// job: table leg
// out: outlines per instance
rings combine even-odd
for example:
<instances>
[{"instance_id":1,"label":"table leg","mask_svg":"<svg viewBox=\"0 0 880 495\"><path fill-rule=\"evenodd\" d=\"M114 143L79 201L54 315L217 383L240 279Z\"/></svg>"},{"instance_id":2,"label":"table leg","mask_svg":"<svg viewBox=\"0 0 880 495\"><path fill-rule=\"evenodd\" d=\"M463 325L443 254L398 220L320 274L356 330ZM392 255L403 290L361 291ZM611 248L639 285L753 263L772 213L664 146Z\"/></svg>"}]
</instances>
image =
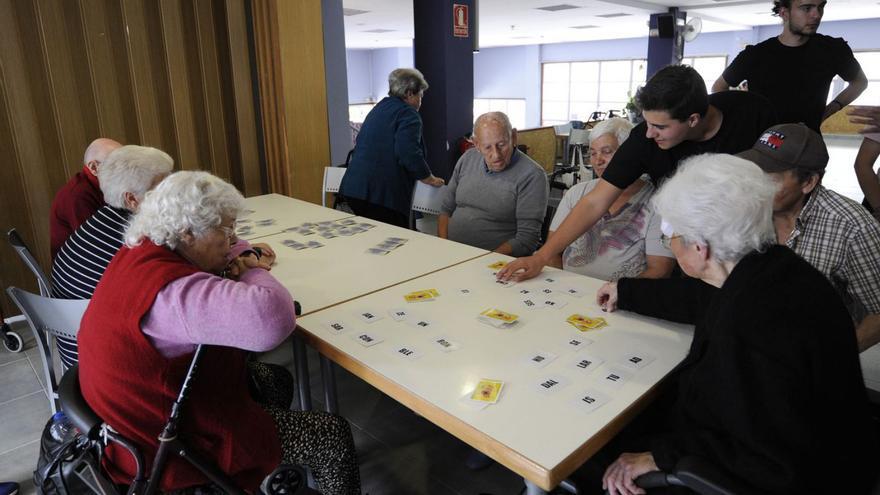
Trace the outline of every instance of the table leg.
<instances>
[{"instance_id":1,"label":"table leg","mask_svg":"<svg viewBox=\"0 0 880 495\"><path fill-rule=\"evenodd\" d=\"M525 495L547 495L547 492L541 488L537 485L527 479L524 478L525 487L526 487Z\"/></svg>"},{"instance_id":2,"label":"table leg","mask_svg":"<svg viewBox=\"0 0 880 495\"><path fill-rule=\"evenodd\" d=\"M320 358L322 382L323 383L325 403L325 411L334 414L338 414L338 408L337 393L333 362L331 361L322 354Z\"/></svg>"},{"instance_id":3,"label":"table leg","mask_svg":"<svg viewBox=\"0 0 880 495\"><path fill-rule=\"evenodd\" d=\"M294 361L296 372L297 388L300 410L307 411L312 409L309 374L308 367L308 361L304 342L295 334L292 339Z\"/></svg>"}]
</instances>

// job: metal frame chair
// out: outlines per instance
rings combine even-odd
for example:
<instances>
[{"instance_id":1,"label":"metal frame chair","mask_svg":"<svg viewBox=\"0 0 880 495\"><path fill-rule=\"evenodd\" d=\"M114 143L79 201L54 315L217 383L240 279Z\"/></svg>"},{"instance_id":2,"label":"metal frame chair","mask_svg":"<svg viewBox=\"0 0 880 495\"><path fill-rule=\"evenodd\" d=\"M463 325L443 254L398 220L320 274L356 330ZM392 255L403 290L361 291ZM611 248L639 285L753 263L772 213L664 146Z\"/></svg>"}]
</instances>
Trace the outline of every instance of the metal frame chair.
<instances>
[{"instance_id":1,"label":"metal frame chair","mask_svg":"<svg viewBox=\"0 0 880 495\"><path fill-rule=\"evenodd\" d=\"M51 347L50 337L64 337L75 341L78 332L81 319L90 300L75 300L57 299L34 294L16 287L9 287L6 292L12 300L19 308L26 319L33 333L39 349L43 363L43 369L52 413L59 411L58 395L59 385L56 373Z\"/></svg>"},{"instance_id":2,"label":"metal frame chair","mask_svg":"<svg viewBox=\"0 0 880 495\"><path fill-rule=\"evenodd\" d=\"M326 198L327 193L338 193L341 183L347 169L345 167L331 166L324 168L324 172L322 190L322 206L327 207Z\"/></svg>"},{"instance_id":3,"label":"metal frame chair","mask_svg":"<svg viewBox=\"0 0 880 495\"><path fill-rule=\"evenodd\" d=\"M51 280L42 270L36 259L32 254L15 228L9 230L7 234L8 240L11 245L25 264L37 278L40 294L46 297L51 297Z\"/></svg>"},{"instance_id":4,"label":"metal frame chair","mask_svg":"<svg viewBox=\"0 0 880 495\"><path fill-rule=\"evenodd\" d=\"M412 204L410 212L410 228L416 231L415 218L414 212L428 213L435 215L440 215L441 191L445 186L439 187L434 187L417 180L413 191Z\"/></svg>"}]
</instances>

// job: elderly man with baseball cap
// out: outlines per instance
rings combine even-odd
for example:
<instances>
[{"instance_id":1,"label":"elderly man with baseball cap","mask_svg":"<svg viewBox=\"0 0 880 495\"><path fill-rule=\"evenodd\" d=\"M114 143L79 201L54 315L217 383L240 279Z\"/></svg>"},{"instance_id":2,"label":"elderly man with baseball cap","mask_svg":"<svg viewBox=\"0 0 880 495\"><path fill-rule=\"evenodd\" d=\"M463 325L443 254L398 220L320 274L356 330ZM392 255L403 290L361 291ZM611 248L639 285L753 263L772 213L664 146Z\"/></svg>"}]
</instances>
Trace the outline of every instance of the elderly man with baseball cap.
<instances>
[{"instance_id":1,"label":"elderly man with baseball cap","mask_svg":"<svg viewBox=\"0 0 880 495\"><path fill-rule=\"evenodd\" d=\"M778 243L789 247L820 271L830 280L842 297L857 327L856 332L860 351L864 351L880 341L880 240L880 224L859 204L820 185L828 160L828 152L821 136L803 124L783 124L772 127L765 131L752 148L737 155L755 163L775 180L779 188L774 200L773 217Z\"/></svg>"}]
</instances>

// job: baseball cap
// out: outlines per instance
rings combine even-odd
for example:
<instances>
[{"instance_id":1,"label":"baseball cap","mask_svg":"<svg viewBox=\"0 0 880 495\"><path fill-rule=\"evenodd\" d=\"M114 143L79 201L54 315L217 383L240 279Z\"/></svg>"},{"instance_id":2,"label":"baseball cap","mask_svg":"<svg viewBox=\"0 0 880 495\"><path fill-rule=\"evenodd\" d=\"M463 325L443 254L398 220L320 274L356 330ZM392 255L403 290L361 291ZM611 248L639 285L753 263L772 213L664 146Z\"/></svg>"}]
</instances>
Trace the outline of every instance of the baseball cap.
<instances>
[{"instance_id":1,"label":"baseball cap","mask_svg":"<svg viewBox=\"0 0 880 495\"><path fill-rule=\"evenodd\" d=\"M823 138L818 133L801 123L788 123L774 126L766 130L759 138L751 149L739 153L735 155L755 163L766 172L780 172L796 168L819 172L825 170L829 157Z\"/></svg>"}]
</instances>

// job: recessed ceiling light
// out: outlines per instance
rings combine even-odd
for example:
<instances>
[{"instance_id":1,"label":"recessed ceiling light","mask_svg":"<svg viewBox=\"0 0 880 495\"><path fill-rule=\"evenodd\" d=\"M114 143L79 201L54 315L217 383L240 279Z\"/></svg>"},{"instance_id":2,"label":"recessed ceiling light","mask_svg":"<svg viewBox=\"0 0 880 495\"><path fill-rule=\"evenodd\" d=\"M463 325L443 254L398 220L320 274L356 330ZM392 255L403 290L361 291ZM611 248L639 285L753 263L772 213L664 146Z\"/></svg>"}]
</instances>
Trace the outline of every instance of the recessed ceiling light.
<instances>
[{"instance_id":1,"label":"recessed ceiling light","mask_svg":"<svg viewBox=\"0 0 880 495\"><path fill-rule=\"evenodd\" d=\"M555 5L535 8L538 10L542 10L552 12L567 10L581 8L573 5L565 4L559 4Z\"/></svg>"},{"instance_id":2,"label":"recessed ceiling light","mask_svg":"<svg viewBox=\"0 0 880 495\"><path fill-rule=\"evenodd\" d=\"M619 17L630 16L633 14L625 13L614 13L610 14L605 14L597 15L597 17L606 18L614 18Z\"/></svg>"},{"instance_id":3,"label":"recessed ceiling light","mask_svg":"<svg viewBox=\"0 0 880 495\"><path fill-rule=\"evenodd\" d=\"M383 33L392 32L396 30L386 29L373 29L369 30L366 30L362 32L371 33Z\"/></svg>"},{"instance_id":4,"label":"recessed ceiling light","mask_svg":"<svg viewBox=\"0 0 880 495\"><path fill-rule=\"evenodd\" d=\"M572 26L569 28L574 29L585 29L596 28L599 26L593 25L581 25L577 26Z\"/></svg>"}]
</instances>

